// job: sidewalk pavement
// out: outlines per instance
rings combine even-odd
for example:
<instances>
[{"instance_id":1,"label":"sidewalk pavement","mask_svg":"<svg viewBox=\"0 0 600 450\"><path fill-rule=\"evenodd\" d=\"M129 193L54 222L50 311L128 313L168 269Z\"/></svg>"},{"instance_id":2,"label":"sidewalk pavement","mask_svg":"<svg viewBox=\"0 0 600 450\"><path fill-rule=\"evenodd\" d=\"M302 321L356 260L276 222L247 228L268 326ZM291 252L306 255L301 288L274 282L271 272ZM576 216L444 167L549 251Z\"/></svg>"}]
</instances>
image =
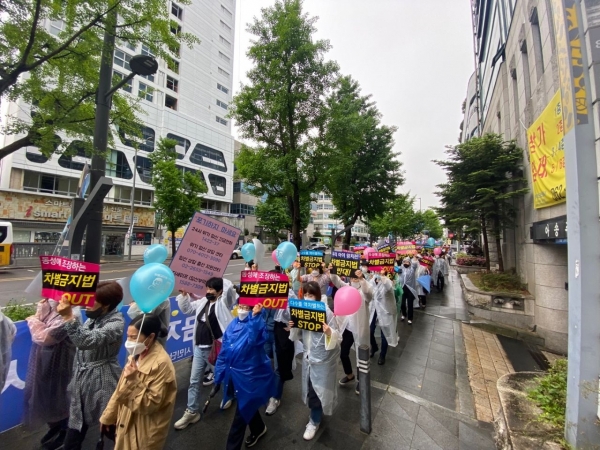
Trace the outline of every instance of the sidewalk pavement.
<instances>
[{"instance_id":1,"label":"sidewalk pavement","mask_svg":"<svg viewBox=\"0 0 600 450\"><path fill-rule=\"evenodd\" d=\"M361 433L359 427L360 397L354 393L354 386L340 386L338 390L338 405L332 417L325 416L316 437L307 443L302 437L310 412L301 399L301 368L300 359L292 381L286 382L282 402L276 414L270 417L262 416L269 430L254 448L301 449L385 450L398 449L433 450L495 450L492 424L476 419L476 404L469 383L466 353L461 322L468 317L456 273L452 271L443 294L432 293L428 298L426 311L416 311L413 326L399 321L400 344L395 348L389 348L385 365L377 365L378 353L371 361L372 431L370 435ZM224 449L235 408L224 411L219 410L220 398L215 398L201 421L182 431L171 429L166 448L172 450L192 449L199 447L210 449ZM27 434L18 428L0 435L0 449L33 448L43 433ZM177 364L177 374L179 390L173 422L180 418L185 410L190 366L188 361ZM86 441L86 449L93 450L98 435L92 432ZM344 376L340 363L337 374L338 380ZM202 389L203 398L209 394L210 386ZM375 333L379 341L379 329Z\"/></svg>"}]
</instances>

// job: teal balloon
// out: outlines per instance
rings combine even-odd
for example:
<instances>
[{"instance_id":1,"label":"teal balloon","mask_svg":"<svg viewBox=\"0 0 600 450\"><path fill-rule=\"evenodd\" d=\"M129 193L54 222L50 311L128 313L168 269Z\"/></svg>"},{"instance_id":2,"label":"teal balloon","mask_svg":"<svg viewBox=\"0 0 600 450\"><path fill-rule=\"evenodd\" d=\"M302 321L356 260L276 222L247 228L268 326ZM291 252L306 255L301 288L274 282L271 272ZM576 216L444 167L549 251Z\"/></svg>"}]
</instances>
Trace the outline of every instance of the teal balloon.
<instances>
[{"instance_id":1,"label":"teal balloon","mask_svg":"<svg viewBox=\"0 0 600 450\"><path fill-rule=\"evenodd\" d=\"M435 244L435 239L431 237L427 240L427 245L433 247Z\"/></svg>"},{"instance_id":2,"label":"teal balloon","mask_svg":"<svg viewBox=\"0 0 600 450\"><path fill-rule=\"evenodd\" d=\"M241 253L243 258L246 262L249 262L255 259L255 255L256 251L255 247L253 243L247 242L249 243L244 244L241 249Z\"/></svg>"},{"instance_id":3,"label":"teal balloon","mask_svg":"<svg viewBox=\"0 0 600 450\"><path fill-rule=\"evenodd\" d=\"M155 263L162 264L166 259L168 255L168 250L164 245L158 244L153 244L146 249L143 256L144 262L146 264Z\"/></svg>"},{"instance_id":4,"label":"teal balloon","mask_svg":"<svg viewBox=\"0 0 600 450\"><path fill-rule=\"evenodd\" d=\"M139 268L133 275L130 282L130 291L133 299L143 313L149 313L169 297L173 290L175 285L175 278L173 273L169 267L159 263L149 263Z\"/></svg>"},{"instance_id":5,"label":"teal balloon","mask_svg":"<svg viewBox=\"0 0 600 450\"><path fill-rule=\"evenodd\" d=\"M276 250L276 256L282 268L285 269L289 268L297 258L297 249L295 245L289 241L285 241L278 246Z\"/></svg>"}]
</instances>

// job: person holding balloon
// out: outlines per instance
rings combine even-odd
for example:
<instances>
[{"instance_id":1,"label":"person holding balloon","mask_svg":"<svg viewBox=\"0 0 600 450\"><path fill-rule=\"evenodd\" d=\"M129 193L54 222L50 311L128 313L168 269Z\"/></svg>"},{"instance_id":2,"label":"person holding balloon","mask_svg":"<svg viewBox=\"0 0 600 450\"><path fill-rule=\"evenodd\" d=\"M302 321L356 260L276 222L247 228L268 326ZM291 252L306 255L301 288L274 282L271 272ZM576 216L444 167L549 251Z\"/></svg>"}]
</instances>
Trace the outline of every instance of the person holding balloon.
<instances>
[{"instance_id":1,"label":"person holding balloon","mask_svg":"<svg viewBox=\"0 0 600 450\"><path fill-rule=\"evenodd\" d=\"M337 319L328 307L326 307L327 323L323 323L323 333L299 329L294 327L294 322L290 320L290 339L295 342L301 338L304 344L304 350L302 377L302 398L304 402L310 409L310 419L307 425L303 437L307 441L313 439L320 426L323 414L331 416L337 402L337 388L336 375L342 337L338 326ZM304 284L302 288L305 300L320 301L327 303L327 298L322 294L318 282L312 281Z\"/></svg>"},{"instance_id":2,"label":"person holding balloon","mask_svg":"<svg viewBox=\"0 0 600 450\"><path fill-rule=\"evenodd\" d=\"M387 276L387 269L383 268L380 273L375 273L371 281L373 292L373 300L370 305L370 329L371 357L379 350L375 337L375 333L376 325L379 324L381 335L381 350L378 364L382 366L385 362L388 346L396 347L398 345L397 322L397 310L394 292L394 284Z\"/></svg>"}]
</instances>

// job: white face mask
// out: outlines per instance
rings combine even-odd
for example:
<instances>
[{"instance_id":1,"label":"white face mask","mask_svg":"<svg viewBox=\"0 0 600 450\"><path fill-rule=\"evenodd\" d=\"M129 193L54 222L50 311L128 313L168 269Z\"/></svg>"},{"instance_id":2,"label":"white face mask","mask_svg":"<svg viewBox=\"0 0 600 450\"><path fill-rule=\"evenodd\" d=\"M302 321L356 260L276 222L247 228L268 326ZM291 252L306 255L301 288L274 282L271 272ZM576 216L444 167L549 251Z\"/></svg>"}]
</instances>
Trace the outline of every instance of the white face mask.
<instances>
[{"instance_id":1,"label":"white face mask","mask_svg":"<svg viewBox=\"0 0 600 450\"><path fill-rule=\"evenodd\" d=\"M125 341L125 347L131 356L136 356L144 352L147 348L144 342Z\"/></svg>"},{"instance_id":2,"label":"white face mask","mask_svg":"<svg viewBox=\"0 0 600 450\"><path fill-rule=\"evenodd\" d=\"M361 285L359 281L351 281L351 286L357 288L357 289L361 287Z\"/></svg>"},{"instance_id":3,"label":"white face mask","mask_svg":"<svg viewBox=\"0 0 600 450\"><path fill-rule=\"evenodd\" d=\"M304 300L313 301L317 300L316 299L308 297L309 296L304 296Z\"/></svg>"},{"instance_id":4,"label":"white face mask","mask_svg":"<svg viewBox=\"0 0 600 450\"><path fill-rule=\"evenodd\" d=\"M246 319L248 316L250 312L251 311L243 310L238 310L238 319L242 321Z\"/></svg>"}]
</instances>

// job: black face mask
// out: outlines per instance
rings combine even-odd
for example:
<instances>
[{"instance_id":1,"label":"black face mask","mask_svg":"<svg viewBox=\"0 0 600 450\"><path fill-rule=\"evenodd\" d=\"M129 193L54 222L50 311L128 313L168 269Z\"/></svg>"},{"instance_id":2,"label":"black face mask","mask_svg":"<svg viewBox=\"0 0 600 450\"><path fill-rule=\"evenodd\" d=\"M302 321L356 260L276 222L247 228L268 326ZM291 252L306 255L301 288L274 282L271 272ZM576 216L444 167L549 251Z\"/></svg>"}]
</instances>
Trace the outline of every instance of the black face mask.
<instances>
[{"instance_id":1,"label":"black face mask","mask_svg":"<svg viewBox=\"0 0 600 450\"><path fill-rule=\"evenodd\" d=\"M212 302L213 301L217 299L216 294L208 293L206 295L207 300Z\"/></svg>"},{"instance_id":2,"label":"black face mask","mask_svg":"<svg viewBox=\"0 0 600 450\"><path fill-rule=\"evenodd\" d=\"M403 266L406 268L410 267L409 266L409 264L404 264Z\"/></svg>"},{"instance_id":3,"label":"black face mask","mask_svg":"<svg viewBox=\"0 0 600 450\"><path fill-rule=\"evenodd\" d=\"M102 316L103 312L103 308L99 308L95 310L89 310L91 311L86 310L85 312L87 317L90 319L94 320Z\"/></svg>"}]
</instances>

